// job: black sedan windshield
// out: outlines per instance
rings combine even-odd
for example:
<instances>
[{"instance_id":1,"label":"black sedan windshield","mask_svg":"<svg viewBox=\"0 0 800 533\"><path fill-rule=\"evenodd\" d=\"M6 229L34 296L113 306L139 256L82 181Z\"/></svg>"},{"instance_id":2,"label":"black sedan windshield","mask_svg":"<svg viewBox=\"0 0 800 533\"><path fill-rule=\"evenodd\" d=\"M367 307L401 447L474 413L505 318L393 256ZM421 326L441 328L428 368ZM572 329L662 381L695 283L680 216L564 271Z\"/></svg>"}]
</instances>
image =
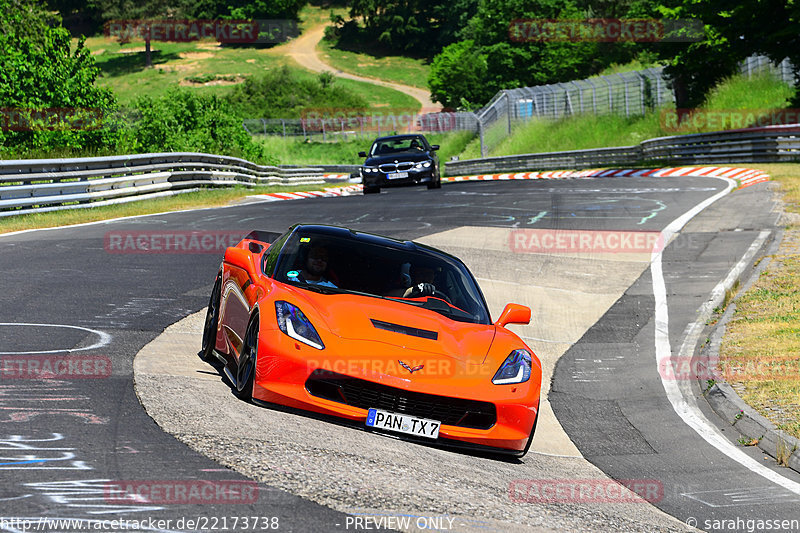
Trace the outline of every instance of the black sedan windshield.
<instances>
[{"instance_id":1,"label":"black sedan windshield","mask_svg":"<svg viewBox=\"0 0 800 533\"><path fill-rule=\"evenodd\" d=\"M379 139L374 142L369 155L376 156L382 156L391 154L411 152L410 153L427 151L429 148L424 139L418 136L409 136L405 137L400 137L383 139Z\"/></svg>"}]
</instances>

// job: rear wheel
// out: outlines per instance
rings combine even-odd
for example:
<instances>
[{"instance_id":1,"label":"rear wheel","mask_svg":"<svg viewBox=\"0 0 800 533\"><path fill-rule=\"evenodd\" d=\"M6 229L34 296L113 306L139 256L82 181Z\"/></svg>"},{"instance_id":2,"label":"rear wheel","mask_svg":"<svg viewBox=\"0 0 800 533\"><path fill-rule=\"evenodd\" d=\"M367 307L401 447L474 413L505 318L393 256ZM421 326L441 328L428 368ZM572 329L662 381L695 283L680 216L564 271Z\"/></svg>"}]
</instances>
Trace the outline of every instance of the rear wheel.
<instances>
[{"instance_id":1,"label":"rear wheel","mask_svg":"<svg viewBox=\"0 0 800 533\"><path fill-rule=\"evenodd\" d=\"M207 310L203 334L200 358L207 362L213 362L215 358L213 354L218 326L219 318L221 283L221 275L218 274L212 291Z\"/></svg>"},{"instance_id":2,"label":"rear wheel","mask_svg":"<svg viewBox=\"0 0 800 533\"><path fill-rule=\"evenodd\" d=\"M235 388L235 392L238 397L243 400L250 401L252 397L258 347L259 325L258 314L254 314L250 321L246 332L241 354L238 358Z\"/></svg>"}]
</instances>

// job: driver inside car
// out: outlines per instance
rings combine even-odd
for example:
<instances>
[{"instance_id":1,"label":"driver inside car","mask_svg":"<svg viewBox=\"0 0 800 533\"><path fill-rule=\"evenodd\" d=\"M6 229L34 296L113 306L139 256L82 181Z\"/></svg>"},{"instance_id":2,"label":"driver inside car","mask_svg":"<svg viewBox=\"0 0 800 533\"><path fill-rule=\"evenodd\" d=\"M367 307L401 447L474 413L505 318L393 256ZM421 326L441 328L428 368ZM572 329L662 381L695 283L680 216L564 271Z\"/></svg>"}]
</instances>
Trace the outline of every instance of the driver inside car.
<instances>
[{"instance_id":1,"label":"driver inside car","mask_svg":"<svg viewBox=\"0 0 800 533\"><path fill-rule=\"evenodd\" d=\"M315 245L305 252L306 254L302 269L299 272L295 271L288 272L287 275L290 280L303 282L309 284L337 288L336 284L325 277L328 270L329 253L327 247Z\"/></svg>"},{"instance_id":2,"label":"driver inside car","mask_svg":"<svg viewBox=\"0 0 800 533\"><path fill-rule=\"evenodd\" d=\"M434 284L435 273L435 269L426 266L418 265L411 266L410 263L404 263L401 268L401 275L403 287L390 290L386 295L405 298L413 298L425 296L433 296L437 290Z\"/></svg>"}]
</instances>

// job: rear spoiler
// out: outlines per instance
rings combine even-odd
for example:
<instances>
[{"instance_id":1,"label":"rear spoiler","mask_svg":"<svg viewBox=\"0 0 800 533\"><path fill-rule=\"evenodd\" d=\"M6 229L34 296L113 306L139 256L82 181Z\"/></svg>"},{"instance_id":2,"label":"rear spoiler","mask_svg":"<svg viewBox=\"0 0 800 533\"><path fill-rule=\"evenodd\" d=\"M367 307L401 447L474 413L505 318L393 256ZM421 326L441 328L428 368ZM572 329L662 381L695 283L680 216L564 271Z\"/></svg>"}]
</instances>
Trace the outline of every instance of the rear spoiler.
<instances>
[{"instance_id":1,"label":"rear spoiler","mask_svg":"<svg viewBox=\"0 0 800 533\"><path fill-rule=\"evenodd\" d=\"M250 240L262 242L266 244L270 244L276 240L282 235L282 233L272 232L257 230L253 230L244 237L243 240Z\"/></svg>"}]
</instances>

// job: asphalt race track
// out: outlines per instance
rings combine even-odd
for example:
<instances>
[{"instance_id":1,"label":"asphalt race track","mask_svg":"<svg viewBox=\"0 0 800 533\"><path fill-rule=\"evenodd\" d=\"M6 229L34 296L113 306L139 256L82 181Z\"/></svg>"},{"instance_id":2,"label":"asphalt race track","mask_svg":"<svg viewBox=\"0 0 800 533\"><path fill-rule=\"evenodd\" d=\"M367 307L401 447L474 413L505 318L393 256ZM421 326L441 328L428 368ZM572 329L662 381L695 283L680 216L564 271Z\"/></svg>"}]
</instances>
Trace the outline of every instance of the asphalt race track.
<instances>
[{"instance_id":1,"label":"asphalt race track","mask_svg":"<svg viewBox=\"0 0 800 533\"><path fill-rule=\"evenodd\" d=\"M434 192L416 188L389 190L377 195L260 203L135 218L68 228L0 236L0 268L5 275L0 296L0 451L0 506L0 531L22 531L22 517L35 527L44 519L77 518L84 526L112 520L138 521L126 530L227 530L340 531L402 526L397 517L410 516L417 529L504 531L575 530L686 530L686 521L710 531L747 530L746 520L800 519L799 475L773 466L750 447L744 451L787 481L776 484L713 447L680 418L669 401L656 361L657 302L653 270L641 253L532 250L532 235L540 238L549 231L658 232L702 202L726 189L726 181L708 178L676 177L458 183ZM534 309L533 324L520 332L533 349L555 366L550 397L552 424L538 431L531 453L520 461L506 461L408 443L295 413L239 403L214 368L192 359L137 378L136 388L149 391L143 401L167 433L145 412L134 389L134 357L169 326L204 308L222 255L225 235L242 235L252 229L281 232L295 222L327 223L435 244L462 257L480 280L495 318L505 300L518 296ZM777 220L768 184L758 184L723 196L691 220L665 250L655 280L663 276L669 319L669 343L676 351L712 290L755 243L771 244ZM531 480L562 481L603 478L602 472L614 479L649 481L660 489L652 504L569 500L543 504L520 499L512 489ZM251 490L240 498L221 496L209 499L129 498L120 486L194 486L217 482ZM128 236L212 235L218 249L209 253L115 247ZM65 354L91 363L82 377L78 368L68 379L33 379L14 370L31 359L43 364ZM736 445L736 432L706 408L701 397L697 402L706 417ZM188 322L173 350L179 362L194 331ZM53 525L39 530L77 530ZM243 517L257 517L245 529Z\"/></svg>"}]
</instances>

